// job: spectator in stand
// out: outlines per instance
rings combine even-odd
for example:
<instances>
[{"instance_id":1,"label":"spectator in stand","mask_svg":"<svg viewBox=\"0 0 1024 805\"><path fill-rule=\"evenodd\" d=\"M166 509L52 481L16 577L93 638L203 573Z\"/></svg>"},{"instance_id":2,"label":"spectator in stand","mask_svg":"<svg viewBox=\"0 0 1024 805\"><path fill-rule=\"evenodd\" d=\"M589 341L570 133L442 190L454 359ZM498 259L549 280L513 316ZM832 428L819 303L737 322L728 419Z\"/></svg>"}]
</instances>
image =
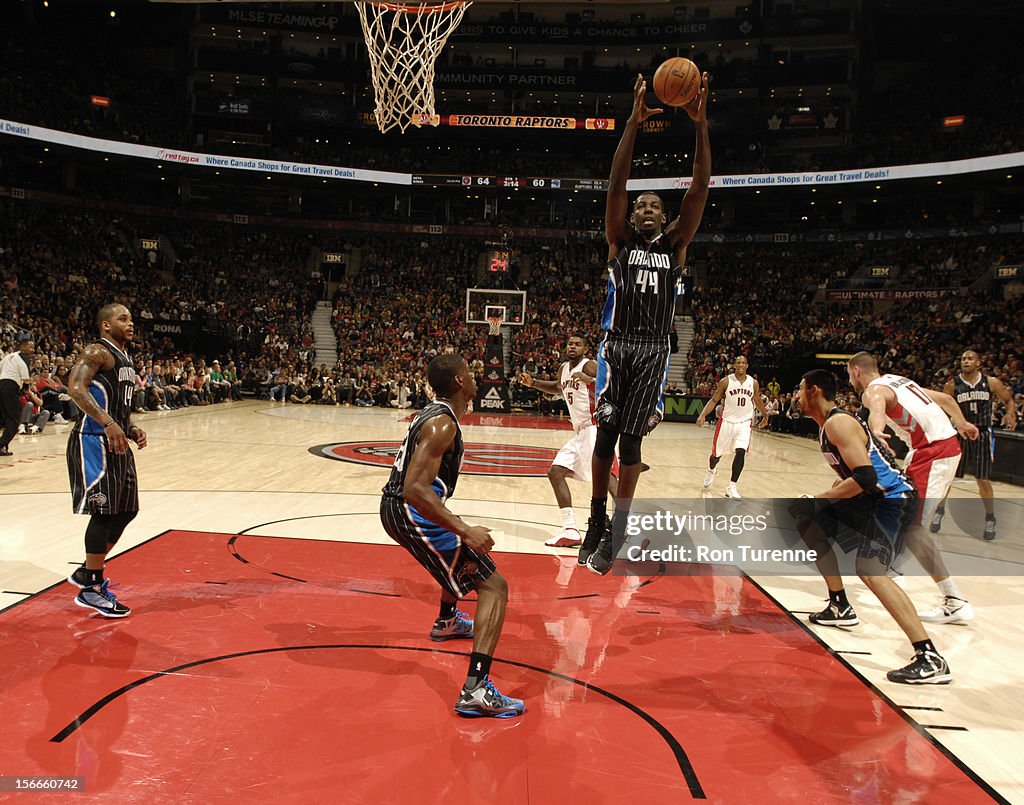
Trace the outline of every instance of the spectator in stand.
<instances>
[{"instance_id":1,"label":"spectator in stand","mask_svg":"<svg viewBox=\"0 0 1024 805\"><path fill-rule=\"evenodd\" d=\"M221 363L216 359L212 361L209 373L209 388L214 402L220 402L227 401L231 394L231 383L225 379L224 375L221 370Z\"/></svg>"}]
</instances>

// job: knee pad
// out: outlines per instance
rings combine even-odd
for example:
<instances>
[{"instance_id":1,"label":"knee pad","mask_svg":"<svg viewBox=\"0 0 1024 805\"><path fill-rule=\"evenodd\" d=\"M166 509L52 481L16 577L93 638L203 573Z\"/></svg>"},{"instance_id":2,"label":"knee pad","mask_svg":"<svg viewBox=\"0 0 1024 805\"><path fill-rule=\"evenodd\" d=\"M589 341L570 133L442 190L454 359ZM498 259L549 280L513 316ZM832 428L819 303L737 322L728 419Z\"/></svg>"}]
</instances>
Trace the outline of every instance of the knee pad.
<instances>
[{"instance_id":1,"label":"knee pad","mask_svg":"<svg viewBox=\"0 0 1024 805\"><path fill-rule=\"evenodd\" d=\"M107 546L115 545L123 533L128 524L137 516L138 512L125 512L109 516L110 520L109 530L107 534Z\"/></svg>"},{"instance_id":2,"label":"knee pad","mask_svg":"<svg viewBox=\"0 0 1024 805\"><path fill-rule=\"evenodd\" d=\"M615 431L599 426L595 442L594 455L601 459L613 459L615 446L618 435Z\"/></svg>"},{"instance_id":3,"label":"knee pad","mask_svg":"<svg viewBox=\"0 0 1024 805\"><path fill-rule=\"evenodd\" d=\"M635 465L641 463L641 447L642 437L629 434L621 434L619 440L619 454L620 464L627 466Z\"/></svg>"}]
</instances>

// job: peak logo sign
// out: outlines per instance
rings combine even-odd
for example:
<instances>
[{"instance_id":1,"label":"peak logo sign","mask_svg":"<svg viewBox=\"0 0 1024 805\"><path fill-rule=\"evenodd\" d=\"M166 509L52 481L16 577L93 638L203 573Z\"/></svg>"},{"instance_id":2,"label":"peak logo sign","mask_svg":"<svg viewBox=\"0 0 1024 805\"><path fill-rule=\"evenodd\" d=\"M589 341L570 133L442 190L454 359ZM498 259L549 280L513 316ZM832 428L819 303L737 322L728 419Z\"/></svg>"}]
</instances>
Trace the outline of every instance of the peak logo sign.
<instances>
[{"instance_id":1,"label":"peak logo sign","mask_svg":"<svg viewBox=\"0 0 1024 805\"><path fill-rule=\"evenodd\" d=\"M549 448L500 444L466 443L461 473L465 475L531 477L545 477L557 451ZM374 442L351 442L320 445L309 448L309 452L320 457L356 464L374 466L390 469L401 446L400 441L378 441Z\"/></svg>"}]
</instances>

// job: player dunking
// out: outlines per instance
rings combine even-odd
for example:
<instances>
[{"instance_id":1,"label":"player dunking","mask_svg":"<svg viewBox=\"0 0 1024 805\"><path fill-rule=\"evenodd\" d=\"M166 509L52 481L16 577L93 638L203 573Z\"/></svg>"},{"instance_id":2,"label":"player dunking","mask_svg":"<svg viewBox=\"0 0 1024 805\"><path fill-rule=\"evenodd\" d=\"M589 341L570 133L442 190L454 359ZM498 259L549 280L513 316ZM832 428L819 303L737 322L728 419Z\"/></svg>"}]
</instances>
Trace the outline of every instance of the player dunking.
<instances>
[{"instance_id":1,"label":"player dunking","mask_svg":"<svg viewBox=\"0 0 1024 805\"><path fill-rule=\"evenodd\" d=\"M820 449L841 480L816 496L822 501L798 501L794 508L801 536L818 555L817 563L829 589L829 604L822 612L810 615L810 621L818 625L851 626L859 622L848 601L830 541L856 551L858 574L901 628L915 647L915 661L886 675L890 681L908 684L946 684L952 680L948 665L936 651L909 598L886 573L900 551L903 532L914 514L916 491L882 440L872 433L860 419L836 406L837 381L833 373L818 369L804 374L797 394L800 412L818 422Z\"/></svg>"},{"instance_id":2,"label":"player dunking","mask_svg":"<svg viewBox=\"0 0 1024 805\"><path fill-rule=\"evenodd\" d=\"M626 186L630 171L637 132L642 122L662 109L648 109L645 102L646 81L638 74L634 89L634 106L612 161L606 208L606 237L609 245L607 295L601 323L606 334L599 350L596 387L598 431L594 449L591 515L578 561L597 574L607 574L624 540L629 511L641 470L641 440L656 427L663 417L663 395L670 355L670 337L687 248L700 223L707 198L711 164L707 117L708 79L705 72L699 92L685 109L697 128L692 182L680 205L678 217L669 224L661 198L652 192L640 193L630 212ZM611 469L617 441L620 461L619 487L611 529L607 528L606 504Z\"/></svg>"},{"instance_id":3,"label":"player dunking","mask_svg":"<svg viewBox=\"0 0 1024 805\"><path fill-rule=\"evenodd\" d=\"M1015 429L1017 416L1011 393L999 379L980 373L980 358L977 352L968 349L961 357L961 374L945 384L944 392L954 398L967 420L979 429L979 438L973 441L960 437L961 457L955 476L961 479L967 472L975 477L982 502L986 513L985 524L982 536L986 540L993 540L996 536L996 522L993 490L990 478L994 456L993 411L993 394L1006 405L1007 412L1004 427L1009 430ZM931 532L939 532L945 511L945 497L936 510L930 525Z\"/></svg>"},{"instance_id":4,"label":"player dunking","mask_svg":"<svg viewBox=\"0 0 1024 805\"><path fill-rule=\"evenodd\" d=\"M972 620L973 610L948 573L941 556L922 524L928 522L948 491L961 455L957 434L973 440L978 437L978 429L966 420L953 398L943 393L922 388L907 378L892 374L880 375L876 358L868 352L858 352L848 362L849 380L869 411L869 429L880 439L885 440L886 417L911 434L911 449L904 471L916 488L920 501L917 517L905 534L906 543L936 583L944 597L942 606L921 614L921 619L928 622L943 623Z\"/></svg>"},{"instance_id":5,"label":"player dunking","mask_svg":"<svg viewBox=\"0 0 1024 805\"><path fill-rule=\"evenodd\" d=\"M488 554L494 544L486 527L468 525L443 505L455 489L464 454L462 434L458 421L476 395L476 382L465 360L459 355L445 354L435 357L427 367L427 380L437 397L415 417L397 455L380 504L381 521L388 535L402 546L435 578L442 589L439 615L430 633L431 640L440 641L456 638L474 638L467 678L453 709L462 716L514 717L525 710L523 701L501 695L487 676L505 617L508 588ZM457 601L473 590L477 590L478 602L476 624L456 609Z\"/></svg>"},{"instance_id":6,"label":"player dunking","mask_svg":"<svg viewBox=\"0 0 1024 805\"><path fill-rule=\"evenodd\" d=\"M119 304L109 304L100 309L96 318L101 339L85 348L80 359L71 370L68 383L69 394L83 413L69 435L67 457L74 512L91 516L85 535L85 562L67 580L80 589L74 603L111 618L127 617L131 611L110 590L103 572L107 555L139 510L137 475L129 439L143 449L148 440L142 429L131 423L132 398L135 390L135 373L132 360L124 350L135 334L129 309Z\"/></svg>"},{"instance_id":7,"label":"player dunking","mask_svg":"<svg viewBox=\"0 0 1024 805\"><path fill-rule=\"evenodd\" d=\"M745 456L750 444L755 408L762 414L762 420L758 427L767 426L768 414L762 401L759 385L756 379L747 375L748 359L740 354L734 361L734 372L720 380L712 397L704 407L696 421L697 427L703 427L708 413L714 410L720 399L724 401L723 411L717 422L707 471L703 483L705 489L710 488L717 473L717 466L723 453L731 449L734 453L730 482L725 491L727 497L741 499L737 484L745 464Z\"/></svg>"},{"instance_id":8,"label":"player dunking","mask_svg":"<svg viewBox=\"0 0 1024 805\"><path fill-rule=\"evenodd\" d=\"M593 419L594 405L590 387L595 383L597 372L597 362L588 356L589 344L584 336L578 334L570 337L566 345L567 361L560 366L558 381L535 380L530 373L519 373L519 381L525 385L550 395L561 395L566 404L575 434L558 452L548 472L548 478L552 486L562 519L562 532L544 543L553 547L577 547L583 542L576 523L570 490L566 479L572 477L583 482L591 482L592 461L597 429ZM614 498L617 490L617 482L613 474L609 488Z\"/></svg>"}]
</instances>

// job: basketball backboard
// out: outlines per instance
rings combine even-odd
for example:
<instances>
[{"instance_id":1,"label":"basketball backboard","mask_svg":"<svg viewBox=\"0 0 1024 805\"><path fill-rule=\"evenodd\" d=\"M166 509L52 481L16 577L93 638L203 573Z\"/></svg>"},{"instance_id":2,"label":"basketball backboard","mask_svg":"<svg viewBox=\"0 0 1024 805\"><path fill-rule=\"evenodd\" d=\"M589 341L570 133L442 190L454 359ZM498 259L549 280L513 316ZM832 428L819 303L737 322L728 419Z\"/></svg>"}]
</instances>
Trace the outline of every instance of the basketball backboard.
<instances>
[{"instance_id":1,"label":"basketball backboard","mask_svg":"<svg viewBox=\"0 0 1024 805\"><path fill-rule=\"evenodd\" d=\"M467 324L477 324L488 325L488 316L495 316L500 313L505 325L522 326L525 322L526 292L518 290L507 290L468 288L466 292L466 307L465 320Z\"/></svg>"}]
</instances>

